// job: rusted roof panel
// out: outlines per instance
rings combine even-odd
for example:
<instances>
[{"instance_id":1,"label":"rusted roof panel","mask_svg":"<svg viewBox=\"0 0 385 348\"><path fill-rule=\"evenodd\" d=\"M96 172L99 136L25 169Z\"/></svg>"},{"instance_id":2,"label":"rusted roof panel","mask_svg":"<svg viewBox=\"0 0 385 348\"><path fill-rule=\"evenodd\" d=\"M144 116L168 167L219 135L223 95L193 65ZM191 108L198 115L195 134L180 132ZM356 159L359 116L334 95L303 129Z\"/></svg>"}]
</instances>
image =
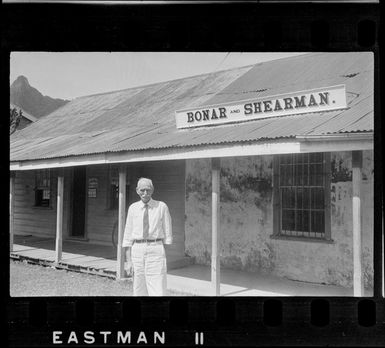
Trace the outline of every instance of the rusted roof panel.
<instances>
[{"instance_id":1,"label":"rusted roof panel","mask_svg":"<svg viewBox=\"0 0 385 348\"><path fill-rule=\"evenodd\" d=\"M245 74L225 88L208 101L206 105L217 104L245 99L268 96L279 94L347 83L351 79L356 77L363 82L363 75L370 79L373 79L373 57L372 53L364 52L358 52L354 53L348 52L346 53L317 53L291 57L263 63L257 64ZM373 88L373 81L372 84L363 84L359 87L367 91ZM368 71L371 76L366 76Z\"/></svg>"},{"instance_id":2,"label":"rusted roof panel","mask_svg":"<svg viewBox=\"0 0 385 348\"><path fill-rule=\"evenodd\" d=\"M78 98L11 136L11 161L18 161L113 152L196 146L231 143L252 142L291 137L299 135L317 135L356 132L373 132L373 60L370 53L317 53L258 64L251 66L197 76L119 91ZM262 119L241 123L191 129L176 129L174 112L179 109L217 104L335 85L344 84L346 88L348 109L340 111L333 111Z\"/></svg>"}]
</instances>

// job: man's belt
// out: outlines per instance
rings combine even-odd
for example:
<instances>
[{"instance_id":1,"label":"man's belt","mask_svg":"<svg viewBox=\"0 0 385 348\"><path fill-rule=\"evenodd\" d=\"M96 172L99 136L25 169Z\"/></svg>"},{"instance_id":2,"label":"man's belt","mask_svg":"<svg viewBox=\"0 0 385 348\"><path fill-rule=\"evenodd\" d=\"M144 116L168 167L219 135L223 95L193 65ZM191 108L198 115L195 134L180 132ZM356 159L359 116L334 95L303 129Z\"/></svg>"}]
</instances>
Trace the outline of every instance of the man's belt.
<instances>
[{"instance_id":1,"label":"man's belt","mask_svg":"<svg viewBox=\"0 0 385 348\"><path fill-rule=\"evenodd\" d=\"M162 238L158 238L156 239L137 239L136 238L135 243L145 243L149 242L147 243L154 242L163 241L163 239Z\"/></svg>"}]
</instances>

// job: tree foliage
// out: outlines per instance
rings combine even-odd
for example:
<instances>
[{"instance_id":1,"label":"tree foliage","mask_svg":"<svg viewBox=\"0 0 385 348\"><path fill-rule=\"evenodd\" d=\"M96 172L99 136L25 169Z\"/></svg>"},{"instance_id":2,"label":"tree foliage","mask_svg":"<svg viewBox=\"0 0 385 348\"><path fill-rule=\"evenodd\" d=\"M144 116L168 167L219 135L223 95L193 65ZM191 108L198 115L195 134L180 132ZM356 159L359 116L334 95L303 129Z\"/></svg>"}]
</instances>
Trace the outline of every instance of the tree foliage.
<instances>
[{"instance_id":1,"label":"tree foliage","mask_svg":"<svg viewBox=\"0 0 385 348\"><path fill-rule=\"evenodd\" d=\"M17 129L20 123L21 119L23 115L21 110L18 111L17 108L10 108L10 134L13 134Z\"/></svg>"}]
</instances>

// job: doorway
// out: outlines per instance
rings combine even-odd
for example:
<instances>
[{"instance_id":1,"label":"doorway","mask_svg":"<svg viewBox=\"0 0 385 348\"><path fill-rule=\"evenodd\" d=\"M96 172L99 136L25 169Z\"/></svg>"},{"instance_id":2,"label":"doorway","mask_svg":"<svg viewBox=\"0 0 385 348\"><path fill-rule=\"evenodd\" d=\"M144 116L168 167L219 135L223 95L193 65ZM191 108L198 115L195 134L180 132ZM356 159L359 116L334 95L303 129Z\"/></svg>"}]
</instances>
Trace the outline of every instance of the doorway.
<instances>
[{"instance_id":1,"label":"doorway","mask_svg":"<svg viewBox=\"0 0 385 348\"><path fill-rule=\"evenodd\" d=\"M72 203L72 222L71 237L81 238L85 238L85 218L86 196L86 167L82 166L83 167L74 167L73 172L73 180Z\"/></svg>"}]
</instances>

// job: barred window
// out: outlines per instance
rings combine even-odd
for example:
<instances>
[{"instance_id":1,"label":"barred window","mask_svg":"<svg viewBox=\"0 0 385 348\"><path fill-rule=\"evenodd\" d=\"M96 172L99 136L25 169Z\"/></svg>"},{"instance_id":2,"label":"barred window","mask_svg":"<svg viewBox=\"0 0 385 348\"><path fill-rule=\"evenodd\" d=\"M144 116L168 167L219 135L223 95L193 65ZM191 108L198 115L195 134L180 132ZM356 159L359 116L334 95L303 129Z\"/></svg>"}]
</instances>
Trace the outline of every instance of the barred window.
<instances>
[{"instance_id":1,"label":"barred window","mask_svg":"<svg viewBox=\"0 0 385 348\"><path fill-rule=\"evenodd\" d=\"M302 154L287 154L278 156L275 168L278 171L276 181L275 189L279 191L275 193L275 199L280 200L274 208L279 210L278 215L278 219L274 219L279 225L275 230L275 235L293 237L300 237L322 239L330 239L330 230L328 220L330 215L328 201L328 195L330 195L330 186L327 169L330 165L329 155L322 153L306 153Z\"/></svg>"},{"instance_id":2,"label":"barred window","mask_svg":"<svg viewBox=\"0 0 385 348\"><path fill-rule=\"evenodd\" d=\"M50 197L51 193L50 182L50 170L48 169L42 169L44 170L40 170L36 171L35 176L35 206L45 207L49 207L50 205Z\"/></svg>"}]
</instances>

